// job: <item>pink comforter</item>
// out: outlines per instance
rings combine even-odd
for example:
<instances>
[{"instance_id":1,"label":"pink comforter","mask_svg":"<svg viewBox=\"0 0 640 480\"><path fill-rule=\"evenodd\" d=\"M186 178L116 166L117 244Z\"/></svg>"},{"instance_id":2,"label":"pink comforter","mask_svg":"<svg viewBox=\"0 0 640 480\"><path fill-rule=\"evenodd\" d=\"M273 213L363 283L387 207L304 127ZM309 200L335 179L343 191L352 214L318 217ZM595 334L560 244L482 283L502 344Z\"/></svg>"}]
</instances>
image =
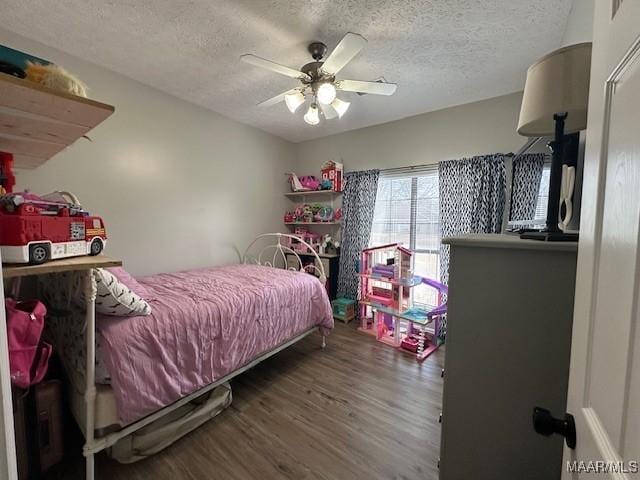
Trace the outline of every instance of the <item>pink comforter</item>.
<instances>
[{"instance_id":1,"label":"pink comforter","mask_svg":"<svg viewBox=\"0 0 640 480\"><path fill-rule=\"evenodd\" d=\"M331 306L324 288L313 276L303 273L252 265L234 265L150 276L138 280L157 297L151 301L152 315L142 317L100 317L97 323L103 338L103 359L110 373L120 421L125 426L213 382L313 326L319 325L326 334L333 326Z\"/></svg>"}]
</instances>

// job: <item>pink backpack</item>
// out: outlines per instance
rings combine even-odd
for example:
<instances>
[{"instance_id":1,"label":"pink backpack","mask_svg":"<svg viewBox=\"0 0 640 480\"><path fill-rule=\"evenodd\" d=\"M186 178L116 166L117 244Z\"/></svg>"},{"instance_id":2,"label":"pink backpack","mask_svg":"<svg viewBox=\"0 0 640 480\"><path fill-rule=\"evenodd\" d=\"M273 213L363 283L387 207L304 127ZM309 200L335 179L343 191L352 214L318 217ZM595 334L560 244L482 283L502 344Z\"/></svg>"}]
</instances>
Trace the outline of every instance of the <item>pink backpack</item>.
<instances>
[{"instance_id":1,"label":"pink backpack","mask_svg":"<svg viewBox=\"0 0 640 480\"><path fill-rule=\"evenodd\" d=\"M40 341L46 313L46 307L40 302L36 300L23 301L19 302L8 297L5 301L7 320L7 331L10 367L10 371L12 383L18 387L25 389L42 380L47 371L49 359L52 353L52 345Z\"/></svg>"}]
</instances>

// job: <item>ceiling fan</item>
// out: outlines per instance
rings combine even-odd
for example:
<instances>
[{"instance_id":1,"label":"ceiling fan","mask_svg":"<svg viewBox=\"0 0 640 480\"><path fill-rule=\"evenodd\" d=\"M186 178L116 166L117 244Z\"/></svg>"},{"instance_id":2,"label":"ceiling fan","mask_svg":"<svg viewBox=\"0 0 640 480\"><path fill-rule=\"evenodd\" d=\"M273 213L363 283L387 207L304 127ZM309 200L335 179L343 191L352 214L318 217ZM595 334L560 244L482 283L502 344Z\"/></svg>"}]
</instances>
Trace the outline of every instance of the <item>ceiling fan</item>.
<instances>
[{"instance_id":1,"label":"ceiling fan","mask_svg":"<svg viewBox=\"0 0 640 480\"><path fill-rule=\"evenodd\" d=\"M308 50L314 61L306 64L298 70L249 54L241 55L241 60L252 65L267 69L286 76L300 80L301 85L258 104L258 106L267 107L284 101L288 109L293 113L305 102L307 95L311 98L312 102L304 117L305 122L311 125L316 125L320 123L320 111L326 119L341 118L349 108L350 103L337 98L337 91L354 92L361 94L392 95L396 90L396 84L379 81L337 80L336 75L366 46L367 40L359 34L347 33L324 61L328 46L321 42L314 42L308 45Z\"/></svg>"}]
</instances>

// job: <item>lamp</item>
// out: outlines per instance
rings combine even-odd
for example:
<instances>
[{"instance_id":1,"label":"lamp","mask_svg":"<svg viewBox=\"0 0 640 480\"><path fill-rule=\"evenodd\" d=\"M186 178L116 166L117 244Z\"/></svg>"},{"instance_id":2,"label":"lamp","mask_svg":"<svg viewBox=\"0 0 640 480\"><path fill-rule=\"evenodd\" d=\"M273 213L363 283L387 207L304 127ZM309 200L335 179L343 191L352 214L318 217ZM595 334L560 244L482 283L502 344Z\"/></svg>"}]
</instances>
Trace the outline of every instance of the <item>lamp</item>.
<instances>
[{"instance_id":1,"label":"lamp","mask_svg":"<svg viewBox=\"0 0 640 480\"><path fill-rule=\"evenodd\" d=\"M319 117L319 113L317 105L314 103L312 103L309 108L307 112L303 117L305 122L311 125L315 125L319 124L320 120Z\"/></svg>"},{"instance_id":2,"label":"lamp","mask_svg":"<svg viewBox=\"0 0 640 480\"><path fill-rule=\"evenodd\" d=\"M531 137L538 137L554 135L554 140L549 145L553 155L550 175L546 227L543 231L522 233L521 237L541 240L558 241L577 240L577 234L564 233L559 229L558 220L560 209L560 191L562 180L563 165L576 169L578 150L578 131L586 129L591 55L591 43L581 43L559 49L541 58L528 69L517 130L520 135Z\"/></svg>"},{"instance_id":3,"label":"lamp","mask_svg":"<svg viewBox=\"0 0 640 480\"><path fill-rule=\"evenodd\" d=\"M348 109L350 105L350 102L347 102L343 101L336 97L331 104L331 105L335 110L337 113L339 118L340 118L345 114Z\"/></svg>"},{"instance_id":4,"label":"lamp","mask_svg":"<svg viewBox=\"0 0 640 480\"><path fill-rule=\"evenodd\" d=\"M285 102L287 107L291 113L295 112L297 108L305 102L305 97L301 92L297 91L297 92L285 95Z\"/></svg>"}]
</instances>

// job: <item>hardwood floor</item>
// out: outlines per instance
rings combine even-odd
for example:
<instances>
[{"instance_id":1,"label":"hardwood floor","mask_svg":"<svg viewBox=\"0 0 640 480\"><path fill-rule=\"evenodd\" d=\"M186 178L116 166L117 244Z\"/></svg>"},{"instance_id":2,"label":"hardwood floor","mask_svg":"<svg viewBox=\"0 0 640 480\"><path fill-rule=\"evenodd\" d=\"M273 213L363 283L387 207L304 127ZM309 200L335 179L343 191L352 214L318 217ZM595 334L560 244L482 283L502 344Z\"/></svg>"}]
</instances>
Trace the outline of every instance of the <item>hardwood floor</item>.
<instances>
[{"instance_id":1,"label":"hardwood floor","mask_svg":"<svg viewBox=\"0 0 640 480\"><path fill-rule=\"evenodd\" d=\"M102 454L97 456L96 478L100 480L139 479L169 480L320 479L326 480L367 479L437 479L440 432L438 417L441 407L442 381L440 374L444 359L444 349L439 350L421 365L411 356L394 350L355 330L355 326L338 323L323 352L320 348L320 337L313 335L262 363L233 381L233 402L230 408L164 451L144 461L128 465L121 465ZM83 478L83 461L79 458L70 470L59 472L60 478Z\"/></svg>"}]
</instances>

